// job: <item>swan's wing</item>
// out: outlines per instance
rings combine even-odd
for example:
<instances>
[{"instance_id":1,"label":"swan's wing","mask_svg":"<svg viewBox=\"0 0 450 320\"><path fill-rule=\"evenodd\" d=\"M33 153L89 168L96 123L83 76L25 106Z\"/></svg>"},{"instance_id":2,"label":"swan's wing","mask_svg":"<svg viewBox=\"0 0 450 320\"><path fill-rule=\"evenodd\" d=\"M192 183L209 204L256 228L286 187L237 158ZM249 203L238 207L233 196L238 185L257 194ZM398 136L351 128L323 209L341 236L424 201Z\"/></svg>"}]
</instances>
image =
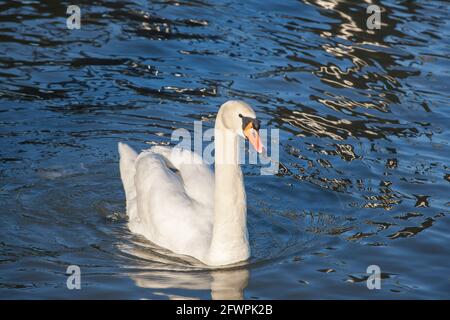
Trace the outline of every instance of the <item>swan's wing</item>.
<instances>
[{"instance_id":1,"label":"swan's wing","mask_svg":"<svg viewBox=\"0 0 450 320\"><path fill-rule=\"evenodd\" d=\"M131 147L124 143L118 142L118 149L120 157L120 174L124 189L126 197L126 201L127 213L131 220L137 218L136 195L136 188L134 179L135 175L135 163L138 156L137 154Z\"/></svg>"},{"instance_id":2,"label":"swan's wing","mask_svg":"<svg viewBox=\"0 0 450 320\"><path fill-rule=\"evenodd\" d=\"M214 203L214 175L209 166L205 164L202 158L198 154L187 149L177 147L173 148L161 146L156 146L150 149L153 152L162 155L167 161L168 166L176 169L181 177L186 194L194 200L204 205L212 208Z\"/></svg>"},{"instance_id":3,"label":"swan's wing","mask_svg":"<svg viewBox=\"0 0 450 320\"><path fill-rule=\"evenodd\" d=\"M150 150L142 152L137 158L135 163L136 171L134 179L136 190L136 197L138 209L141 218L146 218L144 213L153 212L159 213L163 211L169 213L173 210L175 215L182 208L189 209L192 205L192 200L186 193L181 176L171 170L165 157Z\"/></svg>"},{"instance_id":4,"label":"swan's wing","mask_svg":"<svg viewBox=\"0 0 450 320\"><path fill-rule=\"evenodd\" d=\"M212 228L212 209L200 203L189 194L183 174L185 171L182 164L179 168L179 173L175 172L169 168L174 165L165 156L151 149L140 153L135 162L135 175L134 179L136 190L137 219L129 221L129 227L134 232L143 235L155 243L174 252L190 255L202 259L206 253L209 245ZM192 180L187 178L188 184L192 186Z\"/></svg>"}]
</instances>

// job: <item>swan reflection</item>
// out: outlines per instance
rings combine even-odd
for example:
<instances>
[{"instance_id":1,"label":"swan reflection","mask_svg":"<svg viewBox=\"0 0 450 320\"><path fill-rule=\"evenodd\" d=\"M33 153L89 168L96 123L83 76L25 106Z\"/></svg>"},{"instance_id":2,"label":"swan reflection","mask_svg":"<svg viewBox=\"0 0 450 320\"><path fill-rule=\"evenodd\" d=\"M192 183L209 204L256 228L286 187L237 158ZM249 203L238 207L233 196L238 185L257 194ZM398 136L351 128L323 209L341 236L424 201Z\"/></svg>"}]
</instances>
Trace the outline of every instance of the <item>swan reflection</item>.
<instances>
[{"instance_id":1,"label":"swan reflection","mask_svg":"<svg viewBox=\"0 0 450 320\"><path fill-rule=\"evenodd\" d=\"M198 290L210 290L212 299L217 300L237 300L244 299L244 290L247 286L250 273L247 265L240 264L229 267L218 269L209 268L199 262L193 258L187 256L177 255L163 248L158 247L143 239L133 238L133 244L129 245L122 244L119 249L126 257L130 258L135 262L139 262L139 265L127 266L134 271L128 273L128 275L135 283L138 287L152 289L154 294L166 296L170 299L197 299L197 296L193 296L168 294L162 290L169 289L173 289L190 290L198 292Z\"/></svg>"},{"instance_id":2,"label":"swan reflection","mask_svg":"<svg viewBox=\"0 0 450 320\"><path fill-rule=\"evenodd\" d=\"M211 299L218 300L240 300L244 298L244 290L248 284L249 274L249 270L243 267L235 269L209 270L189 271L149 271L130 275L137 286L144 288L154 289L156 294L162 294L156 289L174 289L197 290L211 290ZM166 295L171 299L192 299L192 297L176 295Z\"/></svg>"}]
</instances>

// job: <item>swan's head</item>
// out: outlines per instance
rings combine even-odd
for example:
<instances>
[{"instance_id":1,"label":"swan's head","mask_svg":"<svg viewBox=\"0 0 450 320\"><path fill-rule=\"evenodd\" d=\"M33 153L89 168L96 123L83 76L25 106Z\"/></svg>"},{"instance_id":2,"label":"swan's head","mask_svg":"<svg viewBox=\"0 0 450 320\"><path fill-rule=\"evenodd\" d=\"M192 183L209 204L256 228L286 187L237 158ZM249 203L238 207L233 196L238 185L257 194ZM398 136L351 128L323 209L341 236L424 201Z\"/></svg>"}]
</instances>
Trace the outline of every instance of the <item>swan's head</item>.
<instances>
[{"instance_id":1,"label":"swan's head","mask_svg":"<svg viewBox=\"0 0 450 320\"><path fill-rule=\"evenodd\" d=\"M263 152L263 146L259 134L260 122L256 117L256 115L252 108L245 102L241 101L230 100L223 104L220 109L217 118L218 122L216 126L225 128L231 131L235 134L249 140L249 141L258 153Z\"/></svg>"}]
</instances>

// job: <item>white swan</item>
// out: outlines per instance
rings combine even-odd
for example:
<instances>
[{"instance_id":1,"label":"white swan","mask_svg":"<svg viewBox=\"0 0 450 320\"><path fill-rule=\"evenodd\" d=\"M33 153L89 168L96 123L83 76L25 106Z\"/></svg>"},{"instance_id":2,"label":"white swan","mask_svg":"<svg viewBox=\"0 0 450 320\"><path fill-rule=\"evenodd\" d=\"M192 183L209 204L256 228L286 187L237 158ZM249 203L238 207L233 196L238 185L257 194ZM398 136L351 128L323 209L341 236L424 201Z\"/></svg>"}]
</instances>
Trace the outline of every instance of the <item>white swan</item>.
<instances>
[{"instance_id":1,"label":"white swan","mask_svg":"<svg viewBox=\"0 0 450 320\"><path fill-rule=\"evenodd\" d=\"M217 115L215 125L215 174L203 162L200 156L186 149L157 146L138 154L126 144L119 143L120 165L120 172L126 195L126 204L130 230L145 237L154 243L175 253L191 256L210 266L221 266L247 260L250 254L246 221L246 197L242 174L239 164L239 136L249 139L256 151L260 153L263 148L259 133L259 123L253 110L249 105L241 101L228 101L221 106Z\"/></svg>"}]
</instances>

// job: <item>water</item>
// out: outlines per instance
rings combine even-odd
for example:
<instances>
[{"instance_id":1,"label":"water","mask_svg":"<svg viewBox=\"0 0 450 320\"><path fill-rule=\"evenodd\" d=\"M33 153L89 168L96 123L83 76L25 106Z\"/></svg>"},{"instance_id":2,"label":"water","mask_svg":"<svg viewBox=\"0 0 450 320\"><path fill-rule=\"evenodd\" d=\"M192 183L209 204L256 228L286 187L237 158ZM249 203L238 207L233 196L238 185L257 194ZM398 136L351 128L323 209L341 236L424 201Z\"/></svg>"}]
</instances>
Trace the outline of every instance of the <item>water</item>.
<instances>
[{"instance_id":1,"label":"water","mask_svg":"<svg viewBox=\"0 0 450 320\"><path fill-rule=\"evenodd\" d=\"M362 2L329 0L279 1L76 1L81 8L81 30L66 29L66 8L71 3L63 1L11 1L0 3L0 213L0 298L123 298L127 299L222 298L270 299L349 298L450 298L450 255L449 242L450 170L449 163L450 33L449 4L443 1L373 1L383 8L381 30L366 30L366 4ZM212 128L217 107L228 99L241 99L253 105L265 128L280 129L280 161L285 167L275 176L260 176L255 166L244 166L252 257L248 264L231 269L210 270L175 256L129 232L125 212L125 201L118 169L117 141L124 141L138 149L169 142L172 131L180 127L193 131L193 120L203 120L203 128ZM80 265L82 274L82 290L66 289L67 265ZM379 265L383 277L381 290L367 290L367 266Z\"/></svg>"}]
</instances>

